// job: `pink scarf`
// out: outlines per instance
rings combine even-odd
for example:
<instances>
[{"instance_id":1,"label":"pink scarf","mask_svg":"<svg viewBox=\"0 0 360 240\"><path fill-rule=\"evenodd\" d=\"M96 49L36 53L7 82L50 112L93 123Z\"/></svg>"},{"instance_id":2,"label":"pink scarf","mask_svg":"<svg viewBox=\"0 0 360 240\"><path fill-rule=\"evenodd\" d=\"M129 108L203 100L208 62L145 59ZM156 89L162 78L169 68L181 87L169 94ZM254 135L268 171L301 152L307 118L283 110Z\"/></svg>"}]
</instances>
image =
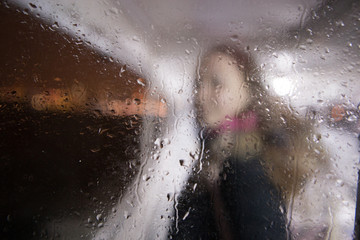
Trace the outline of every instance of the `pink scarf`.
<instances>
[{"instance_id":1,"label":"pink scarf","mask_svg":"<svg viewBox=\"0 0 360 240\"><path fill-rule=\"evenodd\" d=\"M239 117L232 117L226 116L226 120L223 121L218 127L214 129L216 133L221 134L222 134L226 132L249 132L255 130L257 127L258 118L255 112L251 111L247 111L249 112L242 113Z\"/></svg>"}]
</instances>

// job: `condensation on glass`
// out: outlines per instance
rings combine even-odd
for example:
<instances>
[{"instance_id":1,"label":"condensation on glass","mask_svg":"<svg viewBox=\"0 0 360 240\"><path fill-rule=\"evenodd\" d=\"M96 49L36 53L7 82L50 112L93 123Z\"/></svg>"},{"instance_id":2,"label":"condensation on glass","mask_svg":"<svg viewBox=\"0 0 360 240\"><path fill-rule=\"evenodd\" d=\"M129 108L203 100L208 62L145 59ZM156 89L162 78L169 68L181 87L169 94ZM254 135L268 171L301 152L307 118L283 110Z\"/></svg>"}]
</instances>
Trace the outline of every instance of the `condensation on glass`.
<instances>
[{"instance_id":1,"label":"condensation on glass","mask_svg":"<svg viewBox=\"0 0 360 240\"><path fill-rule=\"evenodd\" d=\"M255 1L185 1L79 1L67 0L60 3L43 0L23 1L1 1L1 53L0 112L1 122L0 167L2 183L0 202L1 239L294 239L352 239L358 237L357 215L359 107L360 44L359 40L360 6L356 1Z\"/></svg>"}]
</instances>

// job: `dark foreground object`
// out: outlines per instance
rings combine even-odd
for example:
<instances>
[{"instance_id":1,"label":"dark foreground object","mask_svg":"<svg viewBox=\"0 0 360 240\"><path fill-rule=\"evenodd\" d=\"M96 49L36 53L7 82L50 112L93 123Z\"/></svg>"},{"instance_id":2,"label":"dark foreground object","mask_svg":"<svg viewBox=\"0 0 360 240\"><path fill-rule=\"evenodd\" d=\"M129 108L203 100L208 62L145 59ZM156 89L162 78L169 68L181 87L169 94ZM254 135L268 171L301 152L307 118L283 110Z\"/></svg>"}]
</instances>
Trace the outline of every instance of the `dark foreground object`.
<instances>
[{"instance_id":1,"label":"dark foreground object","mask_svg":"<svg viewBox=\"0 0 360 240\"><path fill-rule=\"evenodd\" d=\"M134 177L138 157L133 153L137 150L139 137L135 133L141 127L130 126L130 121L135 121L131 117L119 119L102 117L96 117L85 114L79 115L67 113L55 113L37 112L27 108L18 108L5 103L0 103L0 178L1 182L0 209L0 239L8 240L55 239L92 239L92 231L96 231L103 218L126 188L126 184Z\"/></svg>"}]
</instances>

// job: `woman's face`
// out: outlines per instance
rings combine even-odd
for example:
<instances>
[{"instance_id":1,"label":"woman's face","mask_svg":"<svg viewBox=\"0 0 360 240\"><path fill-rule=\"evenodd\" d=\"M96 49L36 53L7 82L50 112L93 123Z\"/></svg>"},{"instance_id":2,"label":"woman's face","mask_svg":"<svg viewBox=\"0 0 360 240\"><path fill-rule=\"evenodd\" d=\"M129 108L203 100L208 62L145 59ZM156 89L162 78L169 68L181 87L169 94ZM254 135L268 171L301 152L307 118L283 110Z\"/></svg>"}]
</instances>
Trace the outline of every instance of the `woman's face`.
<instances>
[{"instance_id":1,"label":"woman's face","mask_svg":"<svg viewBox=\"0 0 360 240\"><path fill-rule=\"evenodd\" d=\"M250 95L249 90L245 83L245 74L242 66L240 66L232 56L219 52L213 52L205 62L206 66L203 67L202 76L202 81L200 89L200 101L203 117L203 118L208 126L215 127L225 120L227 116L234 117L243 111L244 111L248 104Z\"/></svg>"}]
</instances>

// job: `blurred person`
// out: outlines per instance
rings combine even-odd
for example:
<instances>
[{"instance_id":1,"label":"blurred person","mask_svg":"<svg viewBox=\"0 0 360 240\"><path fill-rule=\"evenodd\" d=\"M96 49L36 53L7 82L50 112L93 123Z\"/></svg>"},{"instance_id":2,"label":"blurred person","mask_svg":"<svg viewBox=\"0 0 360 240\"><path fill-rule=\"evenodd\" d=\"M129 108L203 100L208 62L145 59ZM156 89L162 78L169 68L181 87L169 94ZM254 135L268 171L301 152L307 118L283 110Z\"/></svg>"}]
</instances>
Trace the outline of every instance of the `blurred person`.
<instances>
[{"instance_id":1,"label":"blurred person","mask_svg":"<svg viewBox=\"0 0 360 240\"><path fill-rule=\"evenodd\" d=\"M181 210L178 216L186 216L179 222L172 236L178 239L285 239L291 236L292 206L294 199L304 185L320 166L324 167L326 154L318 151L322 147L317 145L312 136L315 134L311 126L311 122L297 117L285 103L275 97L270 96L263 88L261 84L260 72L247 51L239 52L235 48L223 46L211 50L204 58L201 65L201 77L198 88L198 105L203 138L205 142L205 153L198 171L200 175L192 177L191 183L197 187L196 192L192 189L185 191L180 201Z\"/></svg>"}]
</instances>

